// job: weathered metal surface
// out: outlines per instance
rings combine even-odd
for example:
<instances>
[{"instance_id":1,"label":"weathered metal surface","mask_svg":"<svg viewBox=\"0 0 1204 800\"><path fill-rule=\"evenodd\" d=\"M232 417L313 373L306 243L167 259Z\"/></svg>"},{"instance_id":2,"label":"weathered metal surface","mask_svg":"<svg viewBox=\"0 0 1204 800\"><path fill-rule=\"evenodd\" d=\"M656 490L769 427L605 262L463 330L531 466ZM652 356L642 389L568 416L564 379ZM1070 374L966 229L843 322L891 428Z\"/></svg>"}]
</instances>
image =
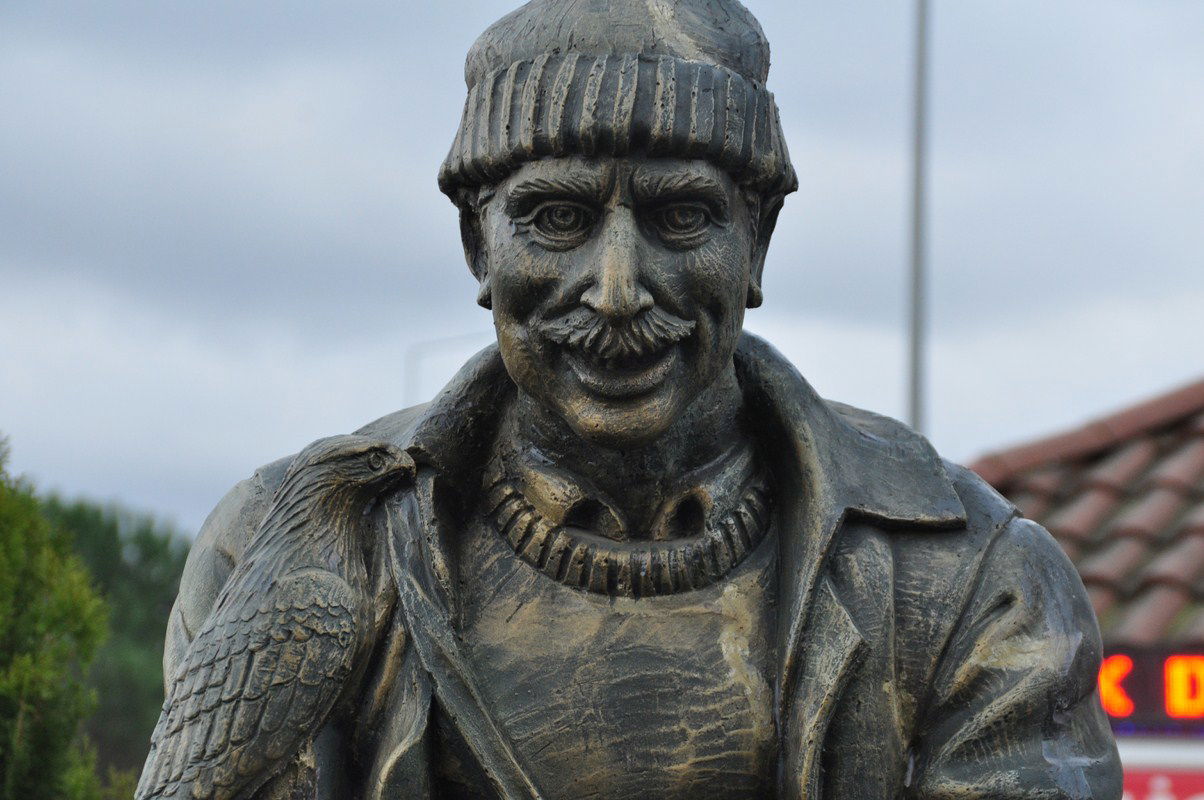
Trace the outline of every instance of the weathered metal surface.
<instances>
[{"instance_id":1,"label":"weathered metal surface","mask_svg":"<svg viewBox=\"0 0 1204 800\"><path fill-rule=\"evenodd\" d=\"M1120 797L1117 754L1094 689L1101 647L1080 579L1045 532L902 424L822 399L769 345L741 332L745 310L760 305L762 267L783 199L797 185L767 81L769 48L756 21L736 0L534 0L487 30L468 55L466 112L439 181L460 210L465 255L499 335L432 403L381 418L342 444L361 455L301 456L267 465L223 499L195 543L168 630L169 697L138 796L384 798L783 798ZM378 450L402 479L379 484L346 471Z\"/></svg>"}]
</instances>

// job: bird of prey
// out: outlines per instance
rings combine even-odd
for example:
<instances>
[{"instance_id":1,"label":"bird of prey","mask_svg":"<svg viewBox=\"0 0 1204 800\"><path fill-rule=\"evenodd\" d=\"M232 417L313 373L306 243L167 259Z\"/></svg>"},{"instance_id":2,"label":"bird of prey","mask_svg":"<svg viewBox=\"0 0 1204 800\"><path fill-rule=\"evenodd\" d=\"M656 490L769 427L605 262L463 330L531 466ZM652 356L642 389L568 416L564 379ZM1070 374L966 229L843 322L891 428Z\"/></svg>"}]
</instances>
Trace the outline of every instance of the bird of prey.
<instances>
[{"instance_id":1,"label":"bird of prey","mask_svg":"<svg viewBox=\"0 0 1204 800\"><path fill-rule=\"evenodd\" d=\"M188 648L169 689L136 793L136 799L241 800L253 797L307 747L336 706L371 637L371 609L363 539L373 504L412 474L413 462L399 447L358 436L337 436L315 442L297 455L242 560L223 587L211 611Z\"/></svg>"}]
</instances>

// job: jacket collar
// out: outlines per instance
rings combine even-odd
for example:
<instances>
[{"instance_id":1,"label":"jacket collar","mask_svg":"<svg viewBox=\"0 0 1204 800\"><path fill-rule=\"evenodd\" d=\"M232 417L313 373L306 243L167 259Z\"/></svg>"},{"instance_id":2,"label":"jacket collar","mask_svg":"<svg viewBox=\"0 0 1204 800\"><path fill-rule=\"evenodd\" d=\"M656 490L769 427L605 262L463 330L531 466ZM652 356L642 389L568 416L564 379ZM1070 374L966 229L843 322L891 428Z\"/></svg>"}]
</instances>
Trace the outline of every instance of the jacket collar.
<instances>
[{"instance_id":1,"label":"jacket collar","mask_svg":"<svg viewBox=\"0 0 1204 800\"><path fill-rule=\"evenodd\" d=\"M789 457L806 473L811 492L852 513L890 526L957 528L965 523L965 512L937 454L924 438L893 420L822 399L785 358L760 338L744 333L734 358L747 403L761 416L766 435L791 444ZM404 444L418 463L430 465L449 478L466 478L478 470L500 417L499 411L515 392L494 344L474 356L419 416Z\"/></svg>"},{"instance_id":2,"label":"jacket collar","mask_svg":"<svg viewBox=\"0 0 1204 800\"><path fill-rule=\"evenodd\" d=\"M781 525L780 550L781 599L777 635L779 665L775 708L780 728L784 728L797 687L804 654L804 634L815 609L820 573L837 530L849 518L865 518L887 528L950 530L965 527L965 510L934 450L925 439L894 420L823 400L784 357L758 337L743 335L735 363L752 419L760 420L766 440L778 442L775 474L779 488ZM858 636L848 636L846 655L852 655ZM825 692L830 695L838 677L834 673Z\"/></svg>"},{"instance_id":3,"label":"jacket collar","mask_svg":"<svg viewBox=\"0 0 1204 800\"><path fill-rule=\"evenodd\" d=\"M824 400L783 356L766 342L746 332L741 340L735 361L747 403L764 418L776 440L790 442L791 457L809 474L812 492L820 492L833 505L891 527L959 528L965 524L965 511L941 461L929 441L897 421L839 403Z\"/></svg>"},{"instance_id":4,"label":"jacket collar","mask_svg":"<svg viewBox=\"0 0 1204 800\"><path fill-rule=\"evenodd\" d=\"M519 440L513 433L514 422L511 418L501 429L497 455L487 469L487 486L506 479L515 483L522 495L545 521L554 526L569 524L586 528L614 541L626 541L642 537L649 541L663 541L704 533L706 517L717 504L741 499L739 495L731 495L733 487L743 493L758 472L752 442L738 441L720 455L690 471L668 476L661 483L663 495L650 518L632 518L623 506L586 478L561 468L540 451ZM681 514L683 504L692 504L701 514ZM683 528L683 522L694 526Z\"/></svg>"}]
</instances>

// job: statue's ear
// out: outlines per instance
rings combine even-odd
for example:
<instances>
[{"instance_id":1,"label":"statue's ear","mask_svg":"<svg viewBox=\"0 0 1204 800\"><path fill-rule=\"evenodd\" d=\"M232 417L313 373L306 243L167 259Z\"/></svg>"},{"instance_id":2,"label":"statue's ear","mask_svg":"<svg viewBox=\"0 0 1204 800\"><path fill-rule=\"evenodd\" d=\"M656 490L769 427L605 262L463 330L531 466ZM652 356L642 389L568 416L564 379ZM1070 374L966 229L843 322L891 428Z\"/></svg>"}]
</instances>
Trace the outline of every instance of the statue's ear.
<instances>
[{"instance_id":1,"label":"statue's ear","mask_svg":"<svg viewBox=\"0 0 1204 800\"><path fill-rule=\"evenodd\" d=\"M784 199L783 194L762 198L758 205L758 219L756 224L751 263L751 273L746 304L748 308L757 308L763 303L762 277L768 249Z\"/></svg>"},{"instance_id":2,"label":"statue's ear","mask_svg":"<svg viewBox=\"0 0 1204 800\"><path fill-rule=\"evenodd\" d=\"M474 277L478 280L479 288L477 299L478 304L487 309L491 308L491 294L487 254L482 233L481 216L481 206L477 197L462 199L458 203L460 210L460 231L467 264Z\"/></svg>"}]
</instances>

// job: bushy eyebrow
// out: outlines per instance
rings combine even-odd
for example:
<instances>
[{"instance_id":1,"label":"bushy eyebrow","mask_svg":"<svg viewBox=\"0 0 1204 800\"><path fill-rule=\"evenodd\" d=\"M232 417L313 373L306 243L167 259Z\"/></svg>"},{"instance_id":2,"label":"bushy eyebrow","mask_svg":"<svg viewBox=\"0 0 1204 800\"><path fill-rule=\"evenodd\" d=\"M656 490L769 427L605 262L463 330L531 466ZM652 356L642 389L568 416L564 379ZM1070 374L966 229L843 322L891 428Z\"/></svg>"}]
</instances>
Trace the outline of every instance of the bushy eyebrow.
<instances>
[{"instance_id":1,"label":"bushy eyebrow","mask_svg":"<svg viewBox=\"0 0 1204 800\"><path fill-rule=\"evenodd\" d=\"M701 197L726 209L728 201L726 192L719 182L708 176L691 172L637 172L632 179L632 185L638 199L642 201L661 201L689 197Z\"/></svg>"},{"instance_id":2,"label":"bushy eyebrow","mask_svg":"<svg viewBox=\"0 0 1204 800\"><path fill-rule=\"evenodd\" d=\"M603 202L607 193L607 186L603 176L595 176L587 174L574 174L552 177L534 177L521 181L509 189L506 200L506 208L509 213L521 213L523 205L533 198L557 197L586 199L598 203Z\"/></svg>"}]
</instances>

